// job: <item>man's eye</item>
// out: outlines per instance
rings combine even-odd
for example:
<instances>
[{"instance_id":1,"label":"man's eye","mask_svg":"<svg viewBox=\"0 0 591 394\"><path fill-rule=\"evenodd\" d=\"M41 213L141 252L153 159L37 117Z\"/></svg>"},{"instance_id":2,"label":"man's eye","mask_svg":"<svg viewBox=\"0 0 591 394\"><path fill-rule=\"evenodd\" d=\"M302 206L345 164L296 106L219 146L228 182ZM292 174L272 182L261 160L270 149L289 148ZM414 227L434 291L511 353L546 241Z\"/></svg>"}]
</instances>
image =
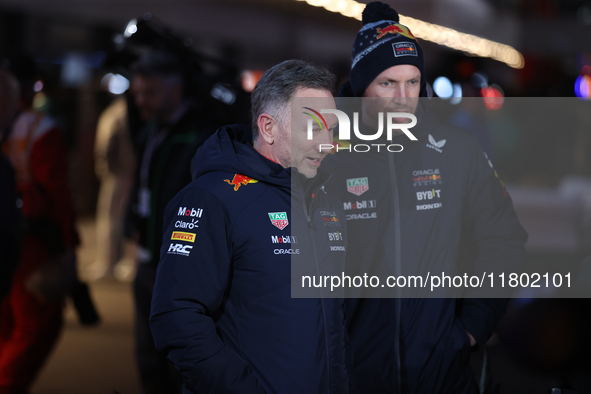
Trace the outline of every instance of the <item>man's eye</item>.
<instances>
[{"instance_id":1,"label":"man's eye","mask_svg":"<svg viewBox=\"0 0 591 394\"><path fill-rule=\"evenodd\" d=\"M385 87L390 86L390 82L389 81L385 81L385 82L380 83L380 85Z\"/></svg>"},{"instance_id":2,"label":"man's eye","mask_svg":"<svg viewBox=\"0 0 591 394\"><path fill-rule=\"evenodd\" d=\"M414 79L413 79L408 82L412 85L413 85L417 83L418 83L418 81Z\"/></svg>"}]
</instances>

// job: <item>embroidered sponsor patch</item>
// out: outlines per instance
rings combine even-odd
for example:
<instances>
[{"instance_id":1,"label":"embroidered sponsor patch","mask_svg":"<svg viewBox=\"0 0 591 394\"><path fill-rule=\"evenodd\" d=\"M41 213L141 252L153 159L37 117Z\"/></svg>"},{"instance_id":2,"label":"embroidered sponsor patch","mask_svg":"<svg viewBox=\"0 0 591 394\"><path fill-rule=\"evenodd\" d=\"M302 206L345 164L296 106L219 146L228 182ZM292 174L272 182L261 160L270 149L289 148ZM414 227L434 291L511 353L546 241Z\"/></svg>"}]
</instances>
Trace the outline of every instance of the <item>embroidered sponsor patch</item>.
<instances>
[{"instance_id":1,"label":"embroidered sponsor patch","mask_svg":"<svg viewBox=\"0 0 591 394\"><path fill-rule=\"evenodd\" d=\"M369 190L369 186L368 179L367 177L364 177L360 178L356 178L348 179L346 180L347 184L347 191L355 195L359 196Z\"/></svg>"},{"instance_id":2,"label":"embroidered sponsor patch","mask_svg":"<svg viewBox=\"0 0 591 394\"><path fill-rule=\"evenodd\" d=\"M179 207L179 209L177 215L178 216L196 217L199 218L202 216L203 210L204 209L198 208L197 209L184 207Z\"/></svg>"},{"instance_id":3,"label":"embroidered sponsor patch","mask_svg":"<svg viewBox=\"0 0 591 394\"><path fill-rule=\"evenodd\" d=\"M350 214L346 215L346 220L351 220L370 219L377 219L377 212L371 212L373 213L354 214Z\"/></svg>"},{"instance_id":4,"label":"embroidered sponsor patch","mask_svg":"<svg viewBox=\"0 0 591 394\"><path fill-rule=\"evenodd\" d=\"M199 227L198 222L200 221L197 219L193 219L189 222L188 222L181 220L177 220L174 225L175 228L181 228L185 229L192 230Z\"/></svg>"},{"instance_id":5,"label":"embroidered sponsor patch","mask_svg":"<svg viewBox=\"0 0 591 394\"><path fill-rule=\"evenodd\" d=\"M195 234L191 233L174 231L172 234L171 240L194 242L195 238Z\"/></svg>"},{"instance_id":6,"label":"embroidered sponsor patch","mask_svg":"<svg viewBox=\"0 0 591 394\"><path fill-rule=\"evenodd\" d=\"M349 210L362 209L372 208L376 208L377 204L376 200L364 200L360 201L350 202L345 202L343 203L343 207L345 211Z\"/></svg>"},{"instance_id":7,"label":"embroidered sponsor patch","mask_svg":"<svg viewBox=\"0 0 591 394\"><path fill-rule=\"evenodd\" d=\"M185 256L189 256L192 248L194 247L190 245L176 244L171 243L168 249L167 254L173 254Z\"/></svg>"},{"instance_id":8,"label":"embroidered sponsor patch","mask_svg":"<svg viewBox=\"0 0 591 394\"><path fill-rule=\"evenodd\" d=\"M442 177L439 169L428 169L426 170L417 170L413 171L413 186L417 187L418 186L429 186L438 185L442 184Z\"/></svg>"},{"instance_id":9,"label":"embroidered sponsor patch","mask_svg":"<svg viewBox=\"0 0 591 394\"><path fill-rule=\"evenodd\" d=\"M270 220L273 225L281 230L282 230L289 225L287 214L286 212L275 212L273 213L268 213Z\"/></svg>"},{"instance_id":10,"label":"embroidered sponsor patch","mask_svg":"<svg viewBox=\"0 0 591 394\"><path fill-rule=\"evenodd\" d=\"M415 39L414 35L413 35L408 28L402 25L396 23L388 26L384 28L379 28L381 27L376 28L376 39L380 39L390 34L394 35L395 37L401 35L413 39Z\"/></svg>"},{"instance_id":11,"label":"embroidered sponsor patch","mask_svg":"<svg viewBox=\"0 0 591 394\"><path fill-rule=\"evenodd\" d=\"M439 202L439 203L428 204L416 205L416 210L424 210L437 209L442 207L442 203Z\"/></svg>"},{"instance_id":12,"label":"embroidered sponsor patch","mask_svg":"<svg viewBox=\"0 0 591 394\"><path fill-rule=\"evenodd\" d=\"M274 249L274 254L278 255L283 254L294 254L298 255L300 254L300 250L298 249L285 249L279 248L281 249Z\"/></svg>"},{"instance_id":13,"label":"embroidered sponsor patch","mask_svg":"<svg viewBox=\"0 0 591 394\"><path fill-rule=\"evenodd\" d=\"M235 174L232 180L227 179L223 180L234 187L234 191L238 191L241 185L247 185L250 183L256 183L259 181L257 180L243 175L237 174Z\"/></svg>"},{"instance_id":14,"label":"embroidered sponsor patch","mask_svg":"<svg viewBox=\"0 0 591 394\"><path fill-rule=\"evenodd\" d=\"M431 134L428 135L429 143L425 145L427 146L427 147L437 151L437 152L442 153L442 149L445 145L447 140L443 139L437 142Z\"/></svg>"},{"instance_id":15,"label":"embroidered sponsor patch","mask_svg":"<svg viewBox=\"0 0 591 394\"><path fill-rule=\"evenodd\" d=\"M416 192L416 195L417 201L426 200L438 199L441 198L441 189L433 189L425 191L420 191Z\"/></svg>"},{"instance_id":16,"label":"embroidered sponsor patch","mask_svg":"<svg viewBox=\"0 0 591 394\"><path fill-rule=\"evenodd\" d=\"M293 244L297 244L297 237L295 236L271 236L272 242L272 243L277 244L275 243Z\"/></svg>"},{"instance_id":17,"label":"embroidered sponsor patch","mask_svg":"<svg viewBox=\"0 0 591 394\"><path fill-rule=\"evenodd\" d=\"M343 241L343 236L341 232L337 231L335 232L328 232L328 235L329 241Z\"/></svg>"},{"instance_id":18,"label":"embroidered sponsor patch","mask_svg":"<svg viewBox=\"0 0 591 394\"><path fill-rule=\"evenodd\" d=\"M416 46L414 43L410 42L398 42L392 44L393 49L395 57L410 56L418 56Z\"/></svg>"}]
</instances>

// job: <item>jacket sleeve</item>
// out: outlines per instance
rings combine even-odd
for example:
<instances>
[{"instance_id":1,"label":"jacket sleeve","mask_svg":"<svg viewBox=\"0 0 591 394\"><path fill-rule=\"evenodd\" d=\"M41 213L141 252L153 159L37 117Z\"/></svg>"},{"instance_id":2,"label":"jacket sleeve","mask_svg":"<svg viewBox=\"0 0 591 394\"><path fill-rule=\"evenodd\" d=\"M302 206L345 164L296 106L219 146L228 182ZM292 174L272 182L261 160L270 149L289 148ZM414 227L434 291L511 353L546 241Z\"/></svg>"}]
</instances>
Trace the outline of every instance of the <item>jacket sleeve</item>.
<instances>
[{"instance_id":1,"label":"jacket sleeve","mask_svg":"<svg viewBox=\"0 0 591 394\"><path fill-rule=\"evenodd\" d=\"M524 245L527 240L527 234L520 224L513 207L511 199L488 158L474 138L472 153L470 174L466 198L463 226L463 238L468 242L462 242L460 254L472 263L473 272L480 275L485 271L487 276L494 271L497 279L500 272L510 273L520 271L523 265ZM479 345L484 345L492 334L505 311L508 302L508 298L478 298L477 290L469 290L460 310L460 319L464 327L474 338ZM497 281L494 287L496 297L507 297L509 293L503 293ZM490 286L490 282L486 282L483 286Z\"/></svg>"},{"instance_id":2,"label":"jacket sleeve","mask_svg":"<svg viewBox=\"0 0 591 394\"><path fill-rule=\"evenodd\" d=\"M264 392L244 360L217 335L214 320L223 310L225 293L228 287L231 274L231 222L220 201L210 193L190 186L180 192L166 207L164 221L165 230L152 301L150 324L156 347L168 351L168 358L172 361L183 377L187 388L193 393L260 393Z\"/></svg>"}]
</instances>

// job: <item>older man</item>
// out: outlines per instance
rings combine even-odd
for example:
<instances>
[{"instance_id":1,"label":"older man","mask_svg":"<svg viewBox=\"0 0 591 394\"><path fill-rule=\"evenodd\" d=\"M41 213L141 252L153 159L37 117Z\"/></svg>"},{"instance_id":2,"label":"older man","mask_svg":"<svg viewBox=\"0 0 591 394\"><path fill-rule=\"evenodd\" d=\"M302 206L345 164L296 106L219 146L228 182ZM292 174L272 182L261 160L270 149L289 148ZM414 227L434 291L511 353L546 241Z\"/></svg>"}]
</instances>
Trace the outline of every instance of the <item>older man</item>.
<instances>
[{"instance_id":1,"label":"older man","mask_svg":"<svg viewBox=\"0 0 591 394\"><path fill-rule=\"evenodd\" d=\"M245 126L230 126L222 128L200 148L195 159L195 181L172 200L166 209L164 239L152 306L151 325L157 347L169 351L169 357L185 378L185 393L345 393L348 389L344 350L344 319L341 299L291 298L292 272L291 256L296 261L338 265L344 263L344 237L329 237L336 227L325 225L328 212L332 223L345 220L338 205L324 189L328 179L317 170L327 152L318 149L319 145L330 143L336 118L326 117L328 126L317 130L311 140L307 138L305 115L299 112L292 114L290 106L295 99L309 98L323 108L335 108L331 92L335 79L327 70L296 60L280 63L266 72L253 91L252 102L254 141L249 140L250 129Z\"/></svg>"}]
</instances>

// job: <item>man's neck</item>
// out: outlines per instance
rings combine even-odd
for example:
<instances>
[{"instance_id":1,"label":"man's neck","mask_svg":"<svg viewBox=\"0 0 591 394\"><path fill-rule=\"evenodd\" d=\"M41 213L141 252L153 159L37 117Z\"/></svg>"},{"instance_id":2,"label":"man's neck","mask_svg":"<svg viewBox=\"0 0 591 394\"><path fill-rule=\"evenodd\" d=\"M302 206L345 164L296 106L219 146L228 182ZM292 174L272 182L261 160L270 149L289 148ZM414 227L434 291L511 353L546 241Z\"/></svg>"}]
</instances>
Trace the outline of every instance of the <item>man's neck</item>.
<instances>
[{"instance_id":1,"label":"man's neck","mask_svg":"<svg viewBox=\"0 0 591 394\"><path fill-rule=\"evenodd\" d=\"M274 162L277 163L277 161L274 156L272 151L270 145L267 144L259 138L253 142L253 146L256 151L263 156L269 160Z\"/></svg>"}]
</instances>

